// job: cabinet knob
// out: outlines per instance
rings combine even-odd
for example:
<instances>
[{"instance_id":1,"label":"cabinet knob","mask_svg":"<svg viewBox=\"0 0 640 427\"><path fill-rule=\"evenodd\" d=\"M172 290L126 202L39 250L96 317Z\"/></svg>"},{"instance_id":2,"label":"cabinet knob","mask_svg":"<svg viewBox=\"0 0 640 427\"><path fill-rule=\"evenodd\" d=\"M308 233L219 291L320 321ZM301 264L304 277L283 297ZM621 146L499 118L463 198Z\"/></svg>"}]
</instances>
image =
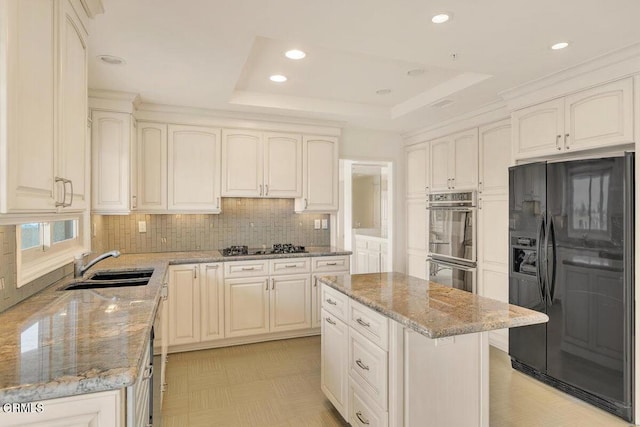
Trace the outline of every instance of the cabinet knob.
<instances>
[{"instance_id":1,"label":"cabinet knob","mask_svg":"<svg viewBox=\"0 0 640 427\"><path fill-rule=\"evenodd\" d=\"M265 184L265 195L268 195L269 187L268 189L268 184Z\"/></svg>"},{"instance_id":2,"label":"cabinet knob","mask_svg":"<svg viewBox=\"0 0 640 427\"><path fill-rule=\"evenodd\" d=\"M332 325L336 325L336 323L328 317L325 318L325 319L328 323Z\"/></svg>"},{"instance_id":3,"label":"cabinet knob","mask_svg":"<svg viewBox=\"0 0 640 427\"><path fill-rule=\"evenodd\" d=\"M370 370L369 366L365 365L361 360L362 359L357 359L355 363L362 369L367 371Z\"/></svg>"},{"instance_id":4,"label":"cabinet knob","mask_svg":"<svg viewBox=\"0 0 640 427\"><path fill-rule=\"evenodd\" d=\"M197 272L198 266L194 266L194 279L197 279Z\"/></svg>"},{"instance_id":5,"label":"cabinet knob","mask_svg":"<svg viewBox=\"0 0 640 427\"><path fill-rule=\"evenodd\" d=\"M565 148L568 149L570 149L570 146L568 142L570 135L571 134L567 133L565 135L565 141L564 139L565 144Z\"/></svg>"},{"instance_id":6,"label":"cabinet knob","mask_svg":"<svg viewBox=\"0 0 640 427\"><path fill-rule=\"evenodd\" d=\"M356 412L357 419L359 419L362 424L369 425L370 423L368 419L363 418L362 412L360 411Z\"/></svg>"},{"instance_id":7,"label":"cabinet knob","mask_svg":"<svg viewBox=\"0 0 640 427\"><path fill-rule=\"evenodd\" d=\"M557 135L556 140L556 146L557 150L561 150L560 141L560 140L562 137L561 135Z\"/></svg>"}]
</instances>

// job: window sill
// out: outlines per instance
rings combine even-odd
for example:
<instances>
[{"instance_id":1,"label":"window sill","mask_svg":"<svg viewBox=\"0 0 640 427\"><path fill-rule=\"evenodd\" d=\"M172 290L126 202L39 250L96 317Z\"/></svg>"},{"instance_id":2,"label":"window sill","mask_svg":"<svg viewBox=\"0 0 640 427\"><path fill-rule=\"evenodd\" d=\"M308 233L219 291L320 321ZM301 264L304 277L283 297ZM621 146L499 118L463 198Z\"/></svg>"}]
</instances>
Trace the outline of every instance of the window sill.
<instances>
[{"instance_id":1,"label":"window sill","mask_svg":"<svg viewBox=\"0 0 640 427\"><path fill-rule=\"evenodd\" d=\"M36 260L29 263L17 264L20 266L18 271L17 286L19 288L35 280L44 275L73 262L75 255L87 252L87 249L79 245L76 245L45 259Z\"/></svg>"}]
</instances>

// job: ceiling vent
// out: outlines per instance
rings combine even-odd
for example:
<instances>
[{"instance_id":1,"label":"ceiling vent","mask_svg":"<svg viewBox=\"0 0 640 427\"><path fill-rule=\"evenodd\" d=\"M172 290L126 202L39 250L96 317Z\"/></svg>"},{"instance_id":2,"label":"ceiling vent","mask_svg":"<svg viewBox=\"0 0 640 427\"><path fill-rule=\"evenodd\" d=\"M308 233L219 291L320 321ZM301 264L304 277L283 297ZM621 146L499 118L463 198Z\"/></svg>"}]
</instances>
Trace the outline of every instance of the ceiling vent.
<instances>
[{"instance_id":1,"label":"ceiling vent","mask_svg":"<svg viewBox=\"0 0 640 427\"><path fill-rule=\"evenodd\" d=\"M432 107L437 108L442 108L449 105L453 103L454 101L447 99L436 102L437 103L431 104Z\"/></svg>"}]
</instances>

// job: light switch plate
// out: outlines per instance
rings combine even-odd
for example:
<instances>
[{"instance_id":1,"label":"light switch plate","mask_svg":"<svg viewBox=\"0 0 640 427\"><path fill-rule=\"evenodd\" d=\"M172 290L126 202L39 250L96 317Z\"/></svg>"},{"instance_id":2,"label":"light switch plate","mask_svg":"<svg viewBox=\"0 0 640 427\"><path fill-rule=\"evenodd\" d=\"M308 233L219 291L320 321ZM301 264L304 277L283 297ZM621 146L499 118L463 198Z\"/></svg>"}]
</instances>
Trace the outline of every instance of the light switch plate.
<instances>
[{"instance_id":1,"label":"light switch plate","mask_svg":"<svg viewBox=\"0 0 640 427\"><path fill-rule=\"evenodd\" d=\"M326 219L322 219L322 229L328 229L328 220Z\"/></svg>"},{"instance_id":2,"label":"light switch plate","mask_svg":"<svg viewBox=\"0 0 640 427\"><path fill-rule=\"evenodd\" d=\"M138 224L138 229L139 233L146 233L146 221L139 221Z\"/></svg>"},{"instance_id":3,"label":"light switch plate","mask_svg":"<svg viewBox=\"0 0 640 427\"><path fill-rule=\"evenodd\" d=\"M320 229L321 227L321 223L320 219L315 219L314 222L314 229Z\"/></svg>"}]
</instances>

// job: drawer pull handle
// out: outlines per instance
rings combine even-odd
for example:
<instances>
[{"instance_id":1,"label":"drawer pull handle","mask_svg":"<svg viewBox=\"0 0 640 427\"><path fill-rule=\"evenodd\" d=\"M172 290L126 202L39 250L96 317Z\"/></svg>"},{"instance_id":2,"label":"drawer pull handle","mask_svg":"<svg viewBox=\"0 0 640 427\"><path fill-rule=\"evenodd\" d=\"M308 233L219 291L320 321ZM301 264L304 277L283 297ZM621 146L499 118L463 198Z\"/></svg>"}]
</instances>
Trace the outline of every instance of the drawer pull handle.
<instances>
[{"instance_id":1,"label":"drawer pull handle","mask_svg":"<svg viewBox=\"0 0 640 427\"><path fill-rule=\"evenodd\" d=\"M337 302L332 300L333 299L327 298L326 301L329 304L333 305L337 305Z\"/></svg>"},{"instance_id":2,"label":"drawer pull handle","mask_svg":"<svg viewBox=\"0 0 640 427\"><path fill-rule=\"evenodd\" d=\"M356 322L363 326L369 328L371 324L364 321L360 318L358 318L357 317Z\"/></svg>"},{"instance_id":3,"label":"drawer pull handle","mask_svg":"<svg viewBox=\"0 0 640 427\"><path fill-rule=\"evenodd\" d=\"M331 318L327 317L326 320L329 324L334 325L336 325L336 321L335 323L332 319L331 321Z\"/></svg>"},{"instance_id":4,"label":"drawer pull handle","mask_svg":"<svg viewBox=\"0 0 640 427\"><path fill-rule=\"evenodd\" d=\"M370 422L362 417L362 412L359 411L355 413L358 419L359 419L362 424L369 425L370 423Z\"/></svg>"},{"instance_id":5,"label":"drawer pull handle","mask_svg":"<svg viewBox=\"0 0 640 427\"><path fill-rule=\"evenodd\" d=\"M249 271L254 270L254 267L242 267L242 270L245 271Z\"/></svg>"},{"instance_id":6,"label":"drawer pull handle","mask_svg":"<svg viewBox=\"0 0 640 427\"><path fill-rule=\"evenodd\" d=\"M361 361L361 359L357 359L356 362L356 363L361 369L369 371L367 370L371 369Z\"/></svg>"},{"instance_id":7,"label":"drawer pull handle","mask_svg":"<svg viewBox=\"0 0 640 427\"><path fill-rule=\"evenodd\" d=\"M336 266L337 264L337 262L327 262L326 265L329 266Z\"/></svg>"},{"instance_id":8,"label":"drawer pull handle","mask_svg":"<svg viewBox=\"0 0 640 427\"><path fill-rule=\"evenodd\" d=\"M294 268L298 266L297 264L287 264L286 263L285 268Z\"/></svg>"}]
</instances>

